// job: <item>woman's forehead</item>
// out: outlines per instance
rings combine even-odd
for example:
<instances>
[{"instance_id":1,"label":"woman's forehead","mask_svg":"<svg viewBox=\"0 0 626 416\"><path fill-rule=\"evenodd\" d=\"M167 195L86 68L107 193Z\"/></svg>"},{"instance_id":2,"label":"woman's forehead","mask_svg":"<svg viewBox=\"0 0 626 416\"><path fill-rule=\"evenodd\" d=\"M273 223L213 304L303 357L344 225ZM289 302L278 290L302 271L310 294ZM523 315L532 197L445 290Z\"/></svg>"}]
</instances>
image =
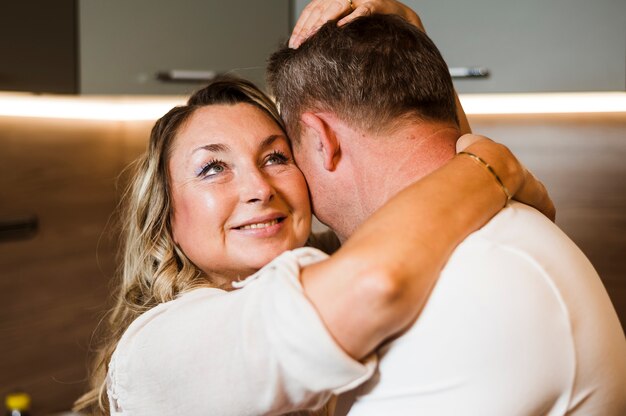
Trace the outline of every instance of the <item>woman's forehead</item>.
<instances>
[{"instance_id":1,"label":"woman's forehead","mask_svg":"<svg viewBox=\"0 0 626 416\"><path fill-rule=\"evenodd\" d=\"M232 105L213 105L202 107L196 110L178 132L173 148L174 153L180 153L190 156L201 149L217 152L234 151L244 149L252 149L261 148L269 144L283 142L289 144L288 140L279 125L266 113L254 105L245 103L239 103Z\"/></svg>"},{"instance_id":2,"label":"woman's forehead","mask_svg":"<svg viewBox=\"0 0 626 416\"><path fill-rule=\"evenodd\" d=\"M232 105L213 105L201 107L195 111L179 132L179 136L189 141L213 140L218 139L226 144L230 142L234 144L241 141L248 141L252 139L263 139L272 134L283 134L281 129L277 123L263 111L254 105L246 103L239 103Z\"/></svg>"}]
</instances>

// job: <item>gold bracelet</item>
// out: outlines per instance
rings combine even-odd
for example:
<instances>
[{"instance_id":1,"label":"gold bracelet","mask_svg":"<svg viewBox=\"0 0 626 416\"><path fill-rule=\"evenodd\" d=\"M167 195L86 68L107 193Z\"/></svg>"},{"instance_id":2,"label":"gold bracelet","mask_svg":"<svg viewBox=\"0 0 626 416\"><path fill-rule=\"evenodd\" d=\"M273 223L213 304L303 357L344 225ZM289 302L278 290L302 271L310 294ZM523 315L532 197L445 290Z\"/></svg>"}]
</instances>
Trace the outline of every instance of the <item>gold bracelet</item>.
<instances>
[{"instance_id":1,"label":"gold bracelet","mask_svg":"<svg viewBox=\"0 0 626 416\"><path fill-rule=\"evenodd\" d=\"M478 156L472 153L464 151L462 151L457 154L461 155L465 155L469 157L490 172L503 191L506 197L505 205L512 197L512 195L496 172L491 165L490 165L484 160Z\"/></svg>"},{"instance_id":2,"label":"gold bracelet","mask_svg":"<svg viewBox=\"0 0 626 416\"><path fill-rule=\"evenodd\" d=\"M348 0L349 6L352 12L355 8L352 0Z\"/></svg>"}]
</instances>

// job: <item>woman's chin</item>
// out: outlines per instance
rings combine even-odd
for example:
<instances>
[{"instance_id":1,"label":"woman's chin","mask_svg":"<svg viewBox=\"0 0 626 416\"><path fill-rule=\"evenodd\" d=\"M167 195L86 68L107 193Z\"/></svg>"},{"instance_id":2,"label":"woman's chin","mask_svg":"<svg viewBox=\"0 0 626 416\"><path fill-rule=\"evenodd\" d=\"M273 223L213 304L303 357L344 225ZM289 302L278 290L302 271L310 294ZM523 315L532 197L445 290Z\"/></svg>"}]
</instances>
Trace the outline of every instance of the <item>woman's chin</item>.
<instances>
[{"instance_id":1,"label":"woman's chin","mask_svg":"<svg viewBox=\"0 0 626 416\"><path fill-rule=\"evenodd\" d=\"M248 261L246 262L248 266L256 271L262 268L286 251L287 251L291 248L285 248L287 249L275 250L269 250L255 253L249 257Z\"/></svg>"}]
</instances>

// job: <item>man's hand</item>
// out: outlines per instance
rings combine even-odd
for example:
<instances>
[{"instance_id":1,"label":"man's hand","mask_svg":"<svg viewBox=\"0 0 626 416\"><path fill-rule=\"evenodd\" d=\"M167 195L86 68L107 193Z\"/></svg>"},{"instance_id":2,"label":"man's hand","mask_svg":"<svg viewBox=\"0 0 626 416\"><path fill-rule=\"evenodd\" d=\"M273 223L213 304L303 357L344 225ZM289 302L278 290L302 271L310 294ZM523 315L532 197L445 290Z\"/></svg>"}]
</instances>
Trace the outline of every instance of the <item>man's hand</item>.
<instances>
[{"instance_id":1,"label":"man's hand","mask_svg":"<svg viewBox=\"0 0 626 416\"><path fill-rule=\"evenodd\" d=\"M342 26L359 17L374 14L396 14L422 30L424 30L422 23L419 17L415 12L405 5L395 0L351 0L312 0L305 8L301 14L297 22L289 41L290 48L298 48L306 39L312 35L326 22L333 19L343 18L338 21L338 25Z\"/></svg>"},{"instance_id":2,"label":"man's hand","mask_svg":"<svg viewBox=\"0 0 626 416\"><path fill-rule=\"evenodd\" d=\"M540 181L516 159L506 146L496 143L484 136L471 134L467 134L460 137L456 147L457 153L467 149L471 146L474 147L482 145L495 146L500 148L499 153L504 153L506 159L510 159L514 163L518 165L519 169L515 169L521 176L521 182L513 181L519 184L513 195L513 199L525 204L533 207L541 212L552 221L555 221L556 211L555 207L543 183ZM470 153L473 150L469 149Z\"/></svg>"}]
</instances>

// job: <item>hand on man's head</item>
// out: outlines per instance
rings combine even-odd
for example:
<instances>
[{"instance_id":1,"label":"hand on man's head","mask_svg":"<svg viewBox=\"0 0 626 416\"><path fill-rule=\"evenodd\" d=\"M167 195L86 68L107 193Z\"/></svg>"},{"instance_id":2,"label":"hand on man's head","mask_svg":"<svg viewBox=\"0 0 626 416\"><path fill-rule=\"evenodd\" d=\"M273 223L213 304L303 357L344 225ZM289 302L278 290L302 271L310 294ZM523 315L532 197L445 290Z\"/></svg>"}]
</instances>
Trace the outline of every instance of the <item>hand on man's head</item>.
<instances>
[{"instance_id":1,"label":"hand on man's head","mask_svg":"<svg viewBox=\"0 0 626 416\"><path fill-rule=\"evenodd\" d=\"M359 17L375 14L392 14L400 16L415 26L424 31L423 25L419 16L411 9L405 5L395 0L312 0L304 9L297 21L288 43L290 48L296 49L309 37L316 33L321 26L330 20L339 19L338 26L342 26L350 22Z\"/></svg>"}]
</instances>

